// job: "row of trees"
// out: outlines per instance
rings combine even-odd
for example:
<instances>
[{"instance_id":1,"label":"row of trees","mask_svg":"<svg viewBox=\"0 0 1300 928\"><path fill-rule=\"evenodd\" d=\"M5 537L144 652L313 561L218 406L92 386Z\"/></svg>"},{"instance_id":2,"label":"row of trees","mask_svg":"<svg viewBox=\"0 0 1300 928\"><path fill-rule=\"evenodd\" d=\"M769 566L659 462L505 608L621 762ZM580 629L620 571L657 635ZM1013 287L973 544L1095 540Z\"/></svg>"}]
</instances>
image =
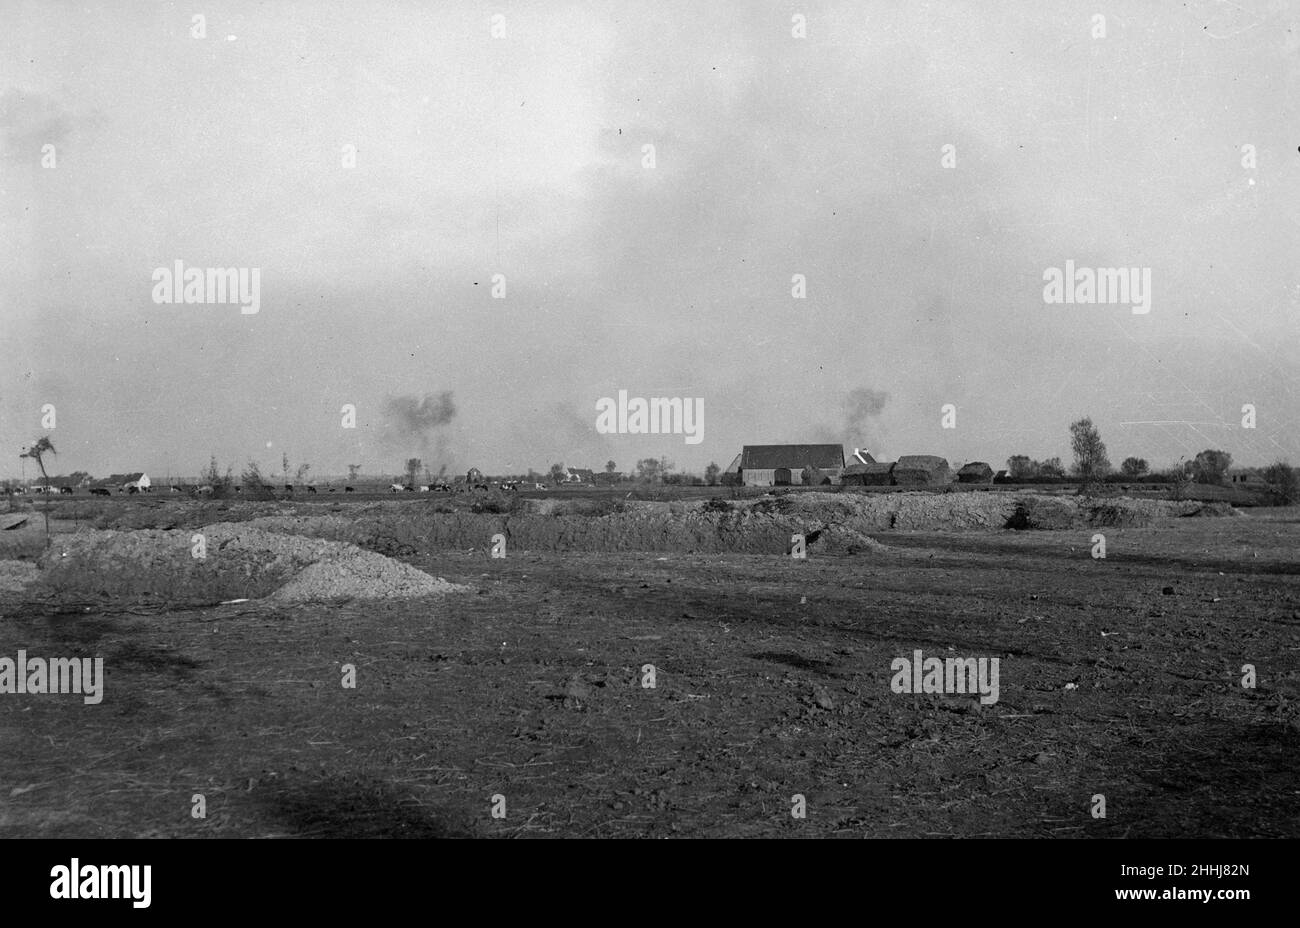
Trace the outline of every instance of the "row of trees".
<instances>
[{"instance_id":1,"label":"row of trees","mask_svg":"<svg viewBox=\"0 0 1300 928\"><path fill-rule=\"evenodd\" d=\"M1105 479L1113 470L1105 444L1091 418L1085 417L1070 424L1071 445L1074 461L1070 469L1081 481L1085 489ZM1191 460L1183 461L1163 474L1164 480L1174 486L1178 494L1187 483L1214 485L1224 484L1232 465L1232 454L1219 449L1207 449L1200 452ZM1278 461L1261 471L1260 476L1270 488L1274 498L1285 505L1300 501L1300 474L1285 461ZM1013 479L1065 477L1065 470L1059 457L1037 462L1024 455L1015 455L1007 460L1008 470ZM1146 459L1131 456L1122 461L1118 472L1124 477L1137 480L1152 474Z\"/></svg>"},{"instance_id":2,"label":"row of trees","mask_svg":"<svg viewBox=\"0 0 1300 928\"><path fill-rule=\"evenodd\" d=\"M1114 469L1109 459L1106 446L1091 418L1083 418L1070 425L1071 444L1074 460L1069 472L1080 478L1085 485L1099 481L1113 473ZM1197 454L1192 461L1183 462L1176 468L1199 483L1208 484L1222 483L1232 464L1231 455L1225 451L1208 449ZM1066 469L1058 456L1037 462L1024 455L1014 455L1007 462L1009 474L1014 478L1061 478L1066 476ZM1123 459L1118 474L1128 478L1137 479L1151 474L1149 462L1143 458L1133 456Z\"/></svg>"},{"instance_id":3,"label":"row of trees","mask_svg":"<svg viewBox=\"0 0 1300 928\"><path fill-rule=\"evenodd\" d=\"M619 472L615 460L606 461L603 474L594 475L598 481L608 483L623 482L660 483L668 485L717 485L721 469L715 462L707 466L703 477L691 473L674 471L674 463L665 457L640 459L636 462L634 472L630 475ZM567 471L565 465L560 461L550 466L547 476L553 484L564 483Z\"/></svg>"}]
</instances>

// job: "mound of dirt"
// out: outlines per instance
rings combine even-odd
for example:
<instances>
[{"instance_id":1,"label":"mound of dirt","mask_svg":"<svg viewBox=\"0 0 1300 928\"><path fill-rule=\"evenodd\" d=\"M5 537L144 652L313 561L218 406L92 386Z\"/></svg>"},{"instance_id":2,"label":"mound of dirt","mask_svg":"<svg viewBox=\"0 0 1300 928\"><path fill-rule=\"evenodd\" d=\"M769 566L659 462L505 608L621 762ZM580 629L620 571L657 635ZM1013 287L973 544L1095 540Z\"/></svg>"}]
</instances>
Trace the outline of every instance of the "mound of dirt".
<instances>
[{"instance_id":1,"label":"mound of dirt","mask_svg":"<svg viewBox=\"0 0 1300 928\"><path fill-rule=\"evenodd\" d=\"M277 600L296 602L352 598L367 599L437 595L464 589L409 566L343 542L274 533L243 524L219 523L194 531L88 531L60 537L40 560L41 582L57 594L202 605L229 599L274 596Z\"/></svg>"}]
</instances>

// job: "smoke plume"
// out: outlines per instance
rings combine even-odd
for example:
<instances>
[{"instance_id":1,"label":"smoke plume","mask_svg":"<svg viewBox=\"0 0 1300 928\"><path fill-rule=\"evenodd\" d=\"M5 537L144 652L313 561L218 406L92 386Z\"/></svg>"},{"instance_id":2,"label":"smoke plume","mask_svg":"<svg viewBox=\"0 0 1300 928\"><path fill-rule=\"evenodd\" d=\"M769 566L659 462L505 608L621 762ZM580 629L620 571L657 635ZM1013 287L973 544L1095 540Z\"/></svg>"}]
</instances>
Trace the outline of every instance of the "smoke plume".
<instances>
[{"instance_id":1,"label":"smoke plume","mask_svg":"<svg viewBox=\"0 0 1300 928\"><path fill-rule=\"evenodd\" d=\"M878 457L881 450L882 434L878 421L890 398L886 391L862 387L849 391L841 401L842 419L839 428L823 426L817 430L817 439L827 442L839 442L845 445L848 453L859 447Z\"/></svg>"},{"instance_id":2,"label":"smoke plume","mask_svg":"<svg viewBox=\"0 0 1300 928\"><path fill-rule=\"evenodd\" d=\"M457 413L453 390L435 393L403 395L386 398L383 407L383 439L406 455L417 452L428 468L437 461L439 477L446 473L449 464L450 454L445 428L451 424Z\"/></svg>"}]
</instances>

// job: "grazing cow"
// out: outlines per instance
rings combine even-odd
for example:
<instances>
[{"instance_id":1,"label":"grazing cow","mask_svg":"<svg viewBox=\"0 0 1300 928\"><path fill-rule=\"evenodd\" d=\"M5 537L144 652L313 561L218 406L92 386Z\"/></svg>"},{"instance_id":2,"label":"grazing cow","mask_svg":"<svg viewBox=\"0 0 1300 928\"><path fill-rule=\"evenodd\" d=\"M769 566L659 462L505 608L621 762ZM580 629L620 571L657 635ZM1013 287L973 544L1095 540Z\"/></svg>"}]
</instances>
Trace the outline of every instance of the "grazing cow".
<instances>
[{"instance_id":1,"label":"grazing cow","mask_svg":"<svg viewBox=\"0 0 1300 928\"><path fill-rule=\"evenodd\" d=\"M60 494L65 495L72 495L74 491L72 487L65 486L59 489Z\"/></svg>"},{"instance_id":2,"label":"grazing cow","mask_svg":"<svg viewBox=\"0 0 1300 928\"><path fill-rule=\"evenodd\" d=\"M294 492L294 486L291 484L285 484L284 487L286 493L291 494Z\"/></svg>"},{"instance_id":3,"label":"grazing cow","mask_svg":"<svg viewBox=\"0 0 1300 928\"><path fill-rule=\"evenodd\" d=\"M313 486L308 486L306 491L310 494L317 494L317 489Z\"/></svg>"},{"instance_id":4,"label":"grazing cow","mask_svg":"<svg viewBox=\"0 0 1300 928\"><path fill-rule=\"evenodd\" d=\"M401 492L405 489L402 485L394 483L390 485L390 492L393 493Z\"/></svg>"},{"instance_id":5,"label":"grazing cow","mask_svg":"<svg viewBox=\"0 0 1300 928\"><path fill-rule=\"evenodd\" d=\"M107 488L97 487L90 490L90 495L105 496L110 496L111 494Z\"/></svg>"},{"instance_id":6,"label":"grazing cow","mask_svg":"<svg viewBox=\"0 0 1300 928\"><path fill-rule=\"evenodd\" d=\"M348 486L345 488L345 492L351 493L355 491L353 486ZM333 491L332 489L331 492Z\"/></svg>"},{"instance_id":7,"label":"grazing cow","mask_svg":"<svg viewBox=\"0 0 1300 928\"><path fill-rule=\"evenodd\" d=\"M139 487L132 485L127 488L128 494L137 494L139 491Z\"/></svg>"},{"instance_id":8,"label":"grazing cow","mask_svg":"<svg viewBox=\"0 0 1300 928\"><path fill-rule=\"evenodd\" d=\"M426 493L430 491L430 487L427 485L420 485L419 492Z\"/></svg>"}]
</instances>

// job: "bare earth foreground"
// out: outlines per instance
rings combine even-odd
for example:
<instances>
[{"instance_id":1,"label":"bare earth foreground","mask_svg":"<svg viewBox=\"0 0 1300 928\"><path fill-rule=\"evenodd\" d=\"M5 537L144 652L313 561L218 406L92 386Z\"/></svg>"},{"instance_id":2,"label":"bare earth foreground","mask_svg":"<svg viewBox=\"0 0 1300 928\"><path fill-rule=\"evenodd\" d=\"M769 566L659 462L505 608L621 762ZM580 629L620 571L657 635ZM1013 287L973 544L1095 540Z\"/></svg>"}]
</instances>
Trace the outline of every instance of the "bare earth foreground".
<instances>
[{"instance_id":1,"label":"bare earth foreground","mask_svg":"<svg viewBox=\"0 0 1300 928\"><path fill-rule=\"evenodd\" d=\"M1300 835L1300 514L1293 508L1210 513L1197 507L1135 519L1126 509L1029 522L1062 527L1012 531L963 502L948 529L897 499L858 504L847 495L710 510L699 504L618 512L551 512L539 504L509 513L444 511L422 502L320 506L121 503L58 510L51 549L35 569L45 539L40 518L0 535L0 656L102 656L107 680L102 703L88 706L76 695L0 694L0 836L969 836L1116 837ZM891 661L920 649L925 656L1000 657L1000 699L892 693ZM231 604L231 580L216 565L238 565L256 596ZM808 560L792 560L783 548L792 526L809 531ZM193 532L208 534L208 567L188 556ZM234 553L255 542L280 546L275 561ZM485 549L496 530L508 537L507 557L493 560ZM1105 533L1106 559L1091 557L1095 533ZM791 817L794 795L806 797L806 819ZM1244 664L1255 666L1256 687L1242 687ZM351 597L316 603L303 590ZM1105 795L1105 818L1093 817L1095 795ZM338 582L340 558L358 586ZM345 665L355 667L355 688L344 687ZM504 797L504 818L493 818L494 796ZM191 815L200 794L207 816Z\"/></svg>"}]
</instances>

